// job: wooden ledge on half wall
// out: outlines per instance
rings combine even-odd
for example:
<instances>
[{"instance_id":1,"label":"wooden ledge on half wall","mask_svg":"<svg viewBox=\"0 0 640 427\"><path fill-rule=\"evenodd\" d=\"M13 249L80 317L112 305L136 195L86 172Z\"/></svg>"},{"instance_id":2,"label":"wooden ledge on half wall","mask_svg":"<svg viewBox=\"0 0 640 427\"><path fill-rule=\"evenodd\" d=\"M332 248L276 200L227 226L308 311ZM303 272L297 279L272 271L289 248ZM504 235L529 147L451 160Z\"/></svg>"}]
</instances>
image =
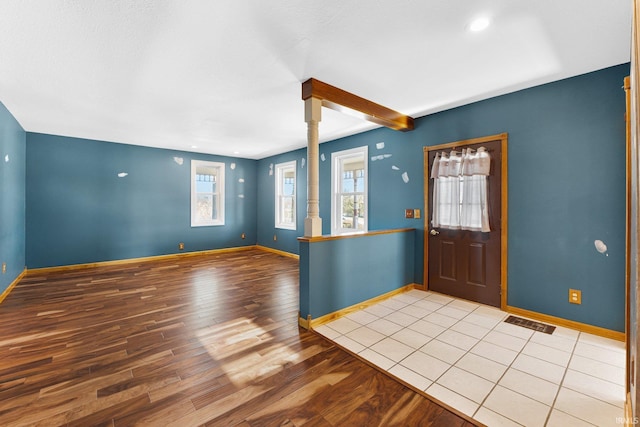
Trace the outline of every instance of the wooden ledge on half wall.
<instances>
[{"instance_id":1,"label":"wooden ledge on half wall","mask_svg":"<svg viewBox=\"0 0 640 427\"><path fill-rule=\"evenodd\" d=\"M333 240L355 238L370 236L374 235L389 234L407 232L411 232L417 230L414 228L401 228L399 229L377 230L362 232L356 232L347 234L335 235L327 235L312 237L298 237L297 240L301 242L307 242L311 243L316 242Z\"/></svg>"}]
</instances>

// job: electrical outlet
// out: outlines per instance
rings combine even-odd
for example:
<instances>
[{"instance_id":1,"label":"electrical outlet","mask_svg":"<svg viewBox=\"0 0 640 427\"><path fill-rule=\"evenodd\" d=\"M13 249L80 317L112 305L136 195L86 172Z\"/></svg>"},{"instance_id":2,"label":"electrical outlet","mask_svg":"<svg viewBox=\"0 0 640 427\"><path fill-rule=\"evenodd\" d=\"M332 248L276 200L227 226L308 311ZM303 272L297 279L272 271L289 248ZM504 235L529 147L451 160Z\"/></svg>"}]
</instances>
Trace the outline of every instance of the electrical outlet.
<instances>
[{"instance_id":1,"label":"electrical outlet","mask_svg":"<svg viewBox=\"0 0 640 427\"><path fill-rule=\"evenodd\" d=\"M185 245L184 244L183 242L180 242L178 245L179 250L184 250Z\"/></svg>"},{"instance_id":2,"label":"electrical outlet","mask_svg":"<svg viewBox=\"0 0 640 427\"><path fill-rule=\"evenodd\" d=\"M412 209L405 209L405 218L411 219L409 218L414 218L414 210Z\"/></svg>"},{"instance_id":3,"label":"electrical outlet","mask_svg":"<svg viewBox=\"0 0 640 427\"><path fill-rule=\"evenodd\" d=\"M277 241L277 236L278 235L274 234L273 239L275 241Z\"/></svg>"},{"instance_id":4,"label":"electrical outlet","mask_svg":"<svg viewBox=\"0 0 640 427\"><path fill-rule=\"evenodd\" d=\"M581 304L581 291L579 290L569 289L569 302L573 304Z\"/></svg>"},{"instance_id":5,"label":"electrical outlet","mask_svg":"<svg viewBox=\"0 0 640 427\"><path fill-rule=\"evenodd\" d=\"M7 270L7 267L6 262L3 262L2 265L2 274L5 274Z\"/></svg>"},{"instance_id":6,"label":"electrical outlet","mask_svg":"<svg viewBox=\"0 0 640 427\"><path fill-rule=\"evenodd\" d=\"M242 233L241 235L241 239L245 239L246 237L245 233Z\"/></svg>"}]
</instances>

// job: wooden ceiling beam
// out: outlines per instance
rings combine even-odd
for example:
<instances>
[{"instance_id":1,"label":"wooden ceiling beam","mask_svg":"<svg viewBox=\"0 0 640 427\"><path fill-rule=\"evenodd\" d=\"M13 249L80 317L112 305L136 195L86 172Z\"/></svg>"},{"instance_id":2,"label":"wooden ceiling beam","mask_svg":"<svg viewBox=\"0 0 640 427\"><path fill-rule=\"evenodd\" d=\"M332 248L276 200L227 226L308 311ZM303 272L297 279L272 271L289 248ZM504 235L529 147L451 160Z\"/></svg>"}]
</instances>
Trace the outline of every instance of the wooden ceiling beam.
<instances>
[{"instance_id":1,"label":"wooden ceiling beam","mask_svg":"<svg viewBox=\"0 0 640 427\"><path fill-rule=\"evenodd\" d=\"M414 129L414 120L413 118L343 90L313 78L311 78L302 83L302 99L305 100L312 98L320 99L324 107L341 112L353 115L353 111L357 112L360 117L377 124L396 130L405 131L409 131Z\"/></svg>"}]
</instances>

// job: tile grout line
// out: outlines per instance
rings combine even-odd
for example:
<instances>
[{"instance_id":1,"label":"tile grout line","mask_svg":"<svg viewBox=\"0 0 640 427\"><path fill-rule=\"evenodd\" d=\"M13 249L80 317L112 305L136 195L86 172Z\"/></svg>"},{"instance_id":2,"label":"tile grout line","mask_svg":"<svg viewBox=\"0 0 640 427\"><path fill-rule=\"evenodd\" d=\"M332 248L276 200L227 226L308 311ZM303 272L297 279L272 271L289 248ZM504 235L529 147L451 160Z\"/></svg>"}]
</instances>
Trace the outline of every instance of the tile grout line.
<instances>
[{"instance_id":1,"label":"tile grout line","mask_svg":"<svg viewBox=\"0 0 640 427\"><path fill-rule=\"evenodd\" d=\"M370 328L368 328L384 336L383 338L375 342L370 345L365 345L357 341L346 336L347 334L342 334L340 335L355 342L364 347L360 352L355 353L359 355L365 350L369 350L375 353L392 361L393 363L389 369L380 368L387 372L394 367L400 364L401 361L404 360L411 355L419 351L419 348L415 349L408 355L403 358L397 362L387 357L372 349L371 347L387 338L391 338L391 335L387 335L386 333L382 333ZM373 321L366 324L362 324L354 320L351 321L358 323L360 326L352 331L348 332L348 333L352 332L361 327L368 327L366 326L379 320L386 320L399 326L403 329L408 329L408 327L399 324L390 320L385 319L390 315L388 314L382 317L375 314L371 314L378 318ZM398 309L392 309L384 304L384 307L394 311L390 314L397 312L403 308L415 304L415 302L422 300L427 298L422 298L412 303L406 303L402 308ZM416 318L417 322L424 318ZM406 368L419 375L420 374L408 368ZM429 337L432 340L436 338ZM395 333L400 332L396 331Z\"/></svg>"},{"instance_id":2,"label":"tile grout line","mask_svg":"<svg viewBox=\"0 0 640 427\"><path fill-rule=\"evenodd\" d=\"M427 380L431 381L431 385L427 389L435 384L437 384L442 387L463 398L475 403L474 401L462 395L457 392L446 387L438 383L438 380L450 370L461 358L470 353L470 350L476 345L483 340L483 338L495 329L499 325L505 320L503 315L502 318L489 329L487 333L483 335L483 337L479 339L470 335L471 338L477 339L477 343L473 346L467 350L464 350L460 348L442 341L439 342L446 344L464 351L463 355L456 359L456 361L451 364L437 357L424 353L427 355L443 362L449 365L449 366L439 377L432 381L430 379L423 376L417 372L412 369L408 368L401 364L401 362L410 356L416 353L421 351L420 348L414 349L410 354L406 356L398 362L393 361L394 363L389 369L385 369L386 372L388 372L394 367L399 365L422 377L427 379ZM467 313L464 317L457 319L452 317L451 318L456 320L456 322L447 327L442 326L444 325L434 324L446 328L439 333L434 337L429 337L432 338L428 341L431 342L438 339L437 338L445 332L449 330L454 326L459 323L483 306L479 304L473 304L477 306L471 311L461 310ZM442 304L438 302L432 301L441 306L437 309L432 311L426 315L420 318L416 320L423 320L428 322L430 321L424 319L430 315L437 312L441 309L458 300L454 298L445 304ZM495 389L498 382L490 381L494 383L491 390L479 405L474 414L474 416L482 406L484 402L490 393ZM468 371L461 368L458 368L472 375L478 376L480 378L477 374ZM364 348L369 349L377 354L381 354L370 348L371 345ZM379 317L378 320L386 318L387 316ZM403 329L408 329L406 326L398 325L403 327ZM437 313L443 316L450 317L441 313ZM405 306L416 304L414 303L408 304ZM476 315L483 316L477 312ZM429 299L426 297L420 300ZM511 365L507 366L507 370L508 370ZM461 333L462 335L469 336L463 333ZM386 335L387 339L391 336ZM399 311L399 309L393 311L395 312ZM504 416L502 413L498 415ZM510 419L506 415L505 418ZM341 335L346 336L346 333ZM384 354L380 356L385 357ZM530 339L533 334L528 338ZM424 391L426 394L426 388ZM388 309L389 307L384 306ZM497 345L501 348L502 346ZM391 321L389 322L396 323ZM372 323L374 322L369 322ZM495 331L498 332L500 331ZM515 337L518 338L520 337ZM478 356L481 357L483 356ZM514 360L515 362L515 357ZM506 374L506 369L505 372ZM504 377L504 372L503 375Z\"/></svg>"},{"instance_id":3,"label":"tile grout line","mask_svg":"<svg viewBox=\"0 0 640 427\"><path fill-rule=\"evenodd\" d=\"M481 342L489 342L484 340L485 337L492 332L496 332L516 338L525 339L520 337L496 330L497 327L504 322L506 315L504 315L498 322L494 324L482 338L478 338L462 333L461 334L468 336L472 338L477 339L477 343L473 346L467 350L465 350L465 353L452 364L450 365L448 369L443 372L432 384L437 384L453 393L473 402L476 403L476 402L464 396L459 393L444 386L438 383L438 380L447 373L450 369L456 365L456 363L469 353L474 354L476 353L471 353L472 349ZM511 369L513 364L519 355L521 355L523 350L530 341L533 336L534 336L536 331L532 331L532 334L527 338L525 343L522 347L509 365L502 365L507 367L506 368L502 375L496 381L492 381L485 378L481 377L475 373L469 371L463 368L457 368L470 374L486 380L494 384L491 389L484 398L479 404L478 408L473 413L472 417L474 420L479 410L483 408L484 404L489 396L496 388L499 384L500 380L504 377L509 369ZM482 305L478 305L475 309L467 313L463 318L457 319L457 322L445 329L440 335L462 321L482 307ZM490 410L493 412L519 425L523 425L521 424L503 414ZM499 347L509 350L512 350L497 344L493 344ZM537 402L537 400L524 395L522 396L533 400ZM516 394L522 394L514 390L508 389ZM553 408L552 405L549 409L548 417L550 413ZM493 361L483 356L477 356L489 360ZM442 306L444 307L454 301L455 299L447 304ZM480 314L476 313L476 315L483 316ZM438 339L436 337L432 339ZM534 375L534 377L539 378ZM545 403L539 402L543 404ZM485 408L489 410L491 409Z\"/></svg>"},{"instance_id":4,"label":"tile grout line","mask_svg":"<svg viewBox=\"0 0 640 427\"><path fill-rule=\"evenodd\" d=\"M416 348L409 354L397 362L393 361L394 363L389 369L385 369L386 372L390 373L390 370L399 365L408 370L421 377L426 379L432 383L426 388L430 388L434 383L435 385L437 380L432 381L432 380L415 371L414 370L403 365L400 363L405 360L412 355L416 353L421 352L420 348L437 339L437 337L451 328L449 327L443 330L433 337L427 335L430 339L429 341L420 347ZM454 298L446 304L441 304L437 302L431 301L441 306L436 310L431 311L427 314L421 318L415 318L419 321L424 321L429 322L429 321L423 319L431 314L435 313L439 310L455 300ZM427 354L429 353L424 353L424 354L446 363L448 363L434 356ZM420 333L411 329L406 326L398 325L405 329L409 329L415 332ZM449 367L442 375L448 371L453 365L450 365ZM417 301L428 299L428 295L427 297L421 299ZM414 303L405 305L405 307L411 305L416 304ZM435 325L444 327L445 326L434 324ZM426 389L421 390L426 393ZM391 338L388 335L387 338ZM395 310L396 312L400 310ZM391 322L394 323L396 322ZM371 347L366 347L369 348ZM374 351L376 350L371 350Z\"/></svg>"},{"instance_id":5,"label":"tile grout line","mask_svg":"<svg viewBox=\"0 0 640 427\"><path fill-rule=\"evenodd\" d=\"M462 395L454 390L452 390L442 384L438 383L438 380L443 377L446 373L450 371L452 367L456 367L461 370L477 377L488 381L493 383L493 386L489 392L485 397L482 402L479 403L478 407L471 416L474 419L476 419L475 416L480 409L482 408L484 403L488 397L498 384L498 382L506 372L502 374L502 375L498 381L491 381L485 378L481 377L474 373L462 368L456 366L456 363L459 361L469 353L474 354L470 352L476 345L483 341L486 336L493 331L494 331L497 326L504 322L504 315L501 320L494 324L492 328L480 338L459 332L457 332L461 334L477 340L477 342L470 348L465 350L455 346L442 341L439 342L446 344L464 351L464 354L458 358L451 364L449 366L440 376L433 381L430 387L436 384L463 398L468 400L474 403L478 403L467 397ZM430 341L437 340L437 337L441 335L445 332L451 330L452 327L458 324L483 306L479 304L475 304L478 305L472 310L467 312L465 316L456 320L456 322L449 326ZM434 313L443 308L454 302L458 300L454 299L446 304L443 304L439 309L432 312ZM510 419L502 414L498 414L508 419ZM483 316L481 314L475 313L479 316ZM511 365L507 366L507 371L510 366ZM439 313L443 316L445 314ZM460 311L466 311L465 309ZM477 357L483 357L482 355ZM442 359L438 359L436 356L436 359L440 360ZM415 351L420 351L419 349ZM491 360L490 358L486 360Z\"/></svg>"},{"instance_id":6,"label":"tile grout line","mask_svg":"<svg viewBox=\"0 0 640 427\"><path fill-rule=\"evenodd\" d=\"M454 366L457 361L461 359L465 355L463 355L450 365L439 377L432 381L432 383L427 389L436 384L449 390L457 395L458 395L469 400L471 400L448 388L440 384L438 384L438 380L443 376ZM457 321L439 333L429 341L437 340L437 337L441 335L445 332L451 329L454 325L458 323L463 319L467 317L471 312L470 312L461 319L456 319ZM453 299L446 304L442 304L441 307L429 314L435 313L439 310L449 305L450 303L456 301ZM429 355L428 353L424 353L436 359L449 364L449 363L442 360L434 356ZM447 316L445 314L439 313L440 315ZM452 344L444 343L450 345ZM466 354L468 352L468 351L464 353ZM426 389L424 391L426 394ZM474 309L472 312L476 310ZM443 341L439 341L443 343ZM419 349L416 351L420 351ZM441 326L443 325L438 325Z\"/></svg>"},{"instance_id":7,"label":"tile grout line","mask_svg":"<svg viewBox=\"0 0 640 427\"><path fill-rule=\"evenodd\" d=\"M478 340L476 344L467 350L465 350L465 353L452 364L450 365L448 369L443 372L432 384L437 384L445 388L453 393L462 397L475 403L474 401L462 395L457 392L446 387L438 383L438 380L443 376L461 359L466 355L470 353L475 354L470 352L475 346L481 342L487 342L483 340L489 333L494 332L500 333L514 337L524 339L520 337L502 332L495 329L504 322L505 316L503 316L501 320L495 324L493 326L482 338L478 338L462 333L462 334ZM538 344L540 344L530 340L535 335L536 331L534 330L530 336L526 340L526 341L522 347L509 365L505 365L508 366L500 377L500 378L495 381L489 381L493 383L491 390L487 394L479 405L475 412L473 413L472 418L476 419L475 417L479 410L483 408L484 404L489 396L496 388L499 384L500 381L512 366L519 355L524 354L523 351L527 344L531 342ZM479 304L475 309L467 313L463 318L457 319L456 323L453 324L440 333L438 336L448 330L451 330L452 327L461 322L470 315L483 306ZM545 426L551 413L553 409L553 405L550 406L543 403L544 402L538 402L550 408L546 417ZM537 402L537 400L530 397L522 394L514 390L508 389L513 392L521 395L527 398ZM470 374L477 376L486 380L486 378L481 377L474 373L466 370L462 368L458 368ZM499 415L516 423L522 425L503 414L496 412ZM445 307L456 300L454 299L440 308ZM510 350L509 348L500 345L494 344L500 347ZM574 349L577 342L577 338L574 344ZM556 397L559 392L559 387L556 393ZM529 374L537 378L542 379L542 378ZM565 374L568 367L568 365L565 369ZM437 339L437 336L433 338L433 339ZM479 316L481 314L475 313ZM483 357L482 355L478 357ZM490 358L486 360L491 360ZM544 360L543 358L539 360ZM555 405L555 398L554 403Z\"/></svg>"},{"instance_id":8,"label":"tile grout line","mask_svg":"<svg viewBox=\"0 0 640 427\"><path fill-rule=\"evenodd\" d=\"M419 373L410 368L406 367L403 365L401 365L401 362L409 357L414 354L420 352L420 348L437 338L437 336L444 332L444 330L434 337L428 336L430 339L429 341L420 347L413 349L413 351L409 354L397 362L393 361L394 363L389 369L385 369L386 372L390 373L390 370L399 365L408 370L430 381L431 381L430 379L425 377ZM421 318L417 318L416 317L417 321L422 321L426 317L433 313L435 313L437 310L434 310L427 314ZM401 328L404 329L409 329L415 332L420 333L418 332L413 330L407 327L408 326L398 325L403 327ZM415 301L414 303L408 304L404 307L403 308L407 307L407 306L415 304ZM428 295L427 297L421 299L417 301L416 302L427 299ZM441 308L445 306L446 305L440 304L441 306L438 310ZM398 309L393 312L397 312L401 309ZM429 387L435 383L433 380L432 383ZM392 336L386 336L386 338L390 338ZM425 390L421 390L426 393L426 389ZM390 321L394 324L396 322ZM398 330L396 333L399 332ZM371 350L374 351L375 353L375 350ZM446 328L445 331L447 330Z\"/></svg>"},{"instance_id":9,"label":"tile grout line","mask_svg":"<svg viewBox=\"0 0 640 427\"><path fill-rule=\"evenodd\" d=\"M523 350L530 341L536 332L534 331L528 338L525 343L511 362L500 377L500 378L495 381L493 386L489 392L485 397L474 414L474 419L479 410L484 407L485 402L497 387L506 374L515 362L517 358L521 355ZM522 424L510 418L505 415L492 410L488 408L486 409L496 413L501 416L519 425L523 425ZM499 322L492 328L490 332L500 332L495 330L500 324L504 322L504 318ZM511 390L512 391L519 394L517 391ZM552 408L551 406L549 413L551 412ZM506 348L506 347L499 346L499 347Z\"/></svg>"},{"instance_id":10,"label":"tile grout line","mask_svg":"<svg viewBox=\"0 0 640 427\"><path fill-rule=\"evenodd\" d=\"M562 378L558 386L558 388L555 394L554 399L551 406L551 410L549 412L545 421L545 427L548 423L554 409L556 404L557 399L562 389L564 381L568 372L570 363L573 358L575 350L580 338L582 332L579 331L572 348L570 357L564 370ZM572 416L574 415L568 414L566 414ZM588 421L582 420L586 422Z\"/></svg>"},{"instance_id":11,"label":"tile grout line","mask_svg":"<svg viewBox=\"0 0 640 427\"><path fill-rule=\"evenodd\" d=\"M429 356L441 361L449 365L449 366L439 377L432 381L430 379L423 376L419 373L409 368L405 367L407 369L422 377L427 379L432 383L423 391L427 394L427 389L436 384L444 388L461 397L473 402L472 400L462 395L457 392L446 387L438 383L437 381L448 372L451 368L455 366L455 363L461 359L465 355L470 351L465 349L465 353L457 359L451 364L437 357L431 355L427 353L423 353ZM460 322L480 307L479 305L473 310L469 312L463 317L459 319L451 318L456 320L456 322L449 326L445 328L444 326L437 324L433 323L446 329L440 332L434 337L429 337L431 338L428 343L424 344L422 347L435 340L441 335L452 328L452 327ZM435 310L418 320L423 320L431 314L435 313L441 309L447 306L457 299L450 299L452 300L445 304L439 304L442 306ZM419 347L413 351L410 355L408 355L400 361L395 364L394 367L401 364L400 363L411 355L421 351ZM447 343L441 340L440 342L451 346L456 348L460 348ZM437 313L443 316L451 317L441 313ZM408 329L406 326L402 328ZM428 320L424 320L428 322ZM389 372L389 370L386 371ZM423 298L426 299L428 298ZM461 310L464 311L466 310ZM434 322L429 322L432 323ZM467 334L462 334L465 335ZM471 337L474 338L476 337ZM460 369L462 368L457 368Z\"/></svg>"}]
</instances>

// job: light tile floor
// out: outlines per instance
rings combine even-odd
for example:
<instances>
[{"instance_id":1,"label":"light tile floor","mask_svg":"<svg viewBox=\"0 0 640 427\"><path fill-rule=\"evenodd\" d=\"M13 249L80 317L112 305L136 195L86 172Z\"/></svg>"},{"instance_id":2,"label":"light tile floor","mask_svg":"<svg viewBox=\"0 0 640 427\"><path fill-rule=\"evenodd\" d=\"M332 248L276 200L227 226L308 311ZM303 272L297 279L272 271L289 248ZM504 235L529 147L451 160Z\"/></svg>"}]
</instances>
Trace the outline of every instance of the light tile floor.
<instances>
[{"instance_id":1,"label":"light tile floor","mask_svg":"<svg viewBox=\"0 0 640 427\"><path fill-rule=\"evenodd\" d=\"M463 413L489 426L620 426L624 411L625 391L625 343L559 327L550 335L505 323L508 312L435 293L412 290L315 328L317 332L408 383Z\"/></svg>"}]
</instances>

